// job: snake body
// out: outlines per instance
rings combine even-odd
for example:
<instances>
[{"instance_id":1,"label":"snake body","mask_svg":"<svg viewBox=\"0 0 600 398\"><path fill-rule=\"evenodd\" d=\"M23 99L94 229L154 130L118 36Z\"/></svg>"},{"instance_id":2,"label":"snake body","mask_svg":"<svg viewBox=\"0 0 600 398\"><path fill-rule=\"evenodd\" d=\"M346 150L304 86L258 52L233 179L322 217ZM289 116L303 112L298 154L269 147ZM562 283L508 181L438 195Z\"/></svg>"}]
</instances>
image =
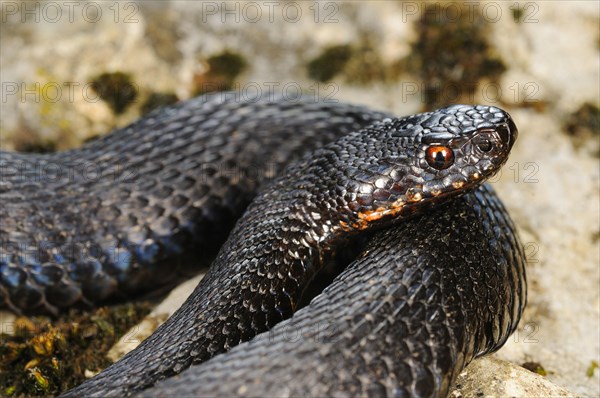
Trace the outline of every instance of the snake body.
<instances>
[{"instance_id":1,"label":"snake body","mask_svg":"<svg viewBox=\"0 0 600 398\"><path fill-rule=\"evenodd\" d=\"M34 313L45 312L56 314L60 309L121 299L188 276L199 265L208 265L259 188L282 171L283 167L305 153L389 115L362 107L343 104L327 104L304 98L296 103L282 100L243 102L227 94L215 94L190 100L162 110L75 150L41 155L0 152L0 243L0 305L16 312Z\"/></svg>"},{"instance_id":2,"label":"snake body","mask_svg":"<svg viewBox=\"0 0 600 398\"><path fill-rule=\"evenodd\" d=\"M484 186L440 211L406 222L391 230L376 234L360 256L320 295L290 319L278 324L271 330L203 364L195 366L141 394L146 397L191 396L305 396L312 397L357 396L421 397L444 396L462 368L475 357L499 349L515 328L525 303L524 263L519 242L515 239L514 228L502 205L489 186Z\"/></svg>"},{"instance_id":3,"label":"snake body","mask_svg":"<svg viewBox=\"0 0 600 398\"><path fill-rule=\"evenodd\" d=\"M5 305L20 311L56 311L61 307L109 299L116 294L132 294L178 278L200 254L210 258L211 248L220 241L259 188L265 186L247 208L196 290L173 316L131 354L66 395L118 396L142 390L197 363L179 379L162 383L144 394L167 394L172 391L188 394L369 394L374 391L423 396L443 394L459 370L473 357L498 348L515 327L524 305L525 284L523 253L507 213L488 188L476 188L503 165L518 133L509 115L495 107L458 105L400 119L352 105L281 101L240 102L216 96L197 99L153 114L79 150L38 157L2 153L2 167L7 170L0 194L13 201L1 211L12 221L0 231L3 240L10 242L0 264L0 289ZM338 327L328 342L294 345L275 333L275 344L265 343L262 333L293 315L308 284L323 266L333 260L338 247L372 231L393 226L375 236L362 255L321 295L289 321L309 326L322 324L327 309ZM32 166L55 162L77 170L90 161L103 172L93 180L71 175L44 184L32 179ZM313 383L277 383L291 361L305 368L311 360L331 367L316 369ZM115 185L116 164L135 166L134 181ZM270 162L272 169L252 179L243 174L250 168ZM14 248L44 246L38 256L27 256ZM254 372L264 370L274 365L273 377L253 377ZM95 247L96 251L65 250L76 246ZM243 173L223 176L222 167ZM277 169L299 158L281 172ZM40 245L50 235L52 244ZM302 158L303 151L319 148ZM209 173L198 178L207 164ZM227 369L239 369L233 377Z\"/></svg>"}]
</instances>

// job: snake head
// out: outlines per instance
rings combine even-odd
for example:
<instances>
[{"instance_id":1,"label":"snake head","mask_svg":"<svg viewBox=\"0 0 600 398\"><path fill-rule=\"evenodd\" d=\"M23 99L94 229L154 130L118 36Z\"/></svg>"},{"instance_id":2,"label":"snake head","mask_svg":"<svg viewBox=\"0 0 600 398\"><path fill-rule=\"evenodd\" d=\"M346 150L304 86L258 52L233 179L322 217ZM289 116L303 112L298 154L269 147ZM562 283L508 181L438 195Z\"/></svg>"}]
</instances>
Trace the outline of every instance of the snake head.
<instances>
[{"instance_id":1,"label":"snake head","mask_svg":"<svg viewBox=\"0 0 600 398\"><path fill-rule=\"evenodd\" d=\"M507 113L495 107L455 105L439 110L436 115L422 122L423 131L418 140L417 154L418 162L417 166L421 173L422 183L412 189L417 192L425 199L451 194L457 191L472 188L494 175L506 161L518 134L515 124Z\"/></svg>"},{"instance_id":2,"label":"snake head","mask_svg":"<svg viewBox=\"0 0 600 398\"><path fill-rule=\"evenodd\" d=\"M353 221L342 223L343 228L367 229L373 221L401 218L405 216L417 214L423 209L464 193L478 186L497 172L506 161L518 134L517 128L509 115L501 109L490 106L454 105L431 112L419 114L402 119L387 119L367 130L365 134L377 136L365 149L371 156L363 156L370 161L360 165L360 172L353 174L353 183L347 193L349 208L353 210Z\"/></svg>"}]
</instances>

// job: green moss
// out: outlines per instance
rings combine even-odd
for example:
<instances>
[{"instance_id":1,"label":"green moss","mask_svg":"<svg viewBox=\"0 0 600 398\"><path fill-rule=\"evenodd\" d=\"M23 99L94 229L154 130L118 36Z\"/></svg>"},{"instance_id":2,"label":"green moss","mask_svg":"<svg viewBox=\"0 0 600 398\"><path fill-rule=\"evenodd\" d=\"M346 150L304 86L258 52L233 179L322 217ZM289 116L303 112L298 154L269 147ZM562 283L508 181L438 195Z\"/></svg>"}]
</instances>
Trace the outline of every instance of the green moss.
<instances>
[{"instance_id":1,"label":"green moss","mask_svg":"<svg viewBox=\"0 0 600 398\"><path fill-rule=\"evenodd\" d=\"M599 365L597 361L592 360L590 363L590 365L587 370L586 372L586 376L589 378L593 377L595 370L599 368Z\"/></svg>"},{"instance_id":2,"label":"green moss","mask_svg":"<svg viewBox=\"0 0 600 398\"><path fill-rule=\"evenodd\" d=\"M71 129L71 120L65 116L71 105L62 100L60 87L56 82L60 80L44 68L37 68L35 74L36 83L28 83L26 89L28 93L35 93L34 101L30 105L37 105L33 109L38 113L33 119L33 126L27 118L20 121L18 129L9 139L17 151L39 153L48 153L63 149L73 143L73 133ZM42 130L54 132L49 139L47 134L40 134Z\"/></svg>"},{"instance_id":3,"label":"green moss","mask_svg":"<svg viewBox=\"0 0 600 398\"><path fill-rule=\"evenodd\" d=\"M176 103L178 99L176 95L172 93L158 93L154 92L149 96L142 106L141 111L142 115L144 115L152 111L152 110Z\"/></svg>"},{"instance_id":4,"label":"green moss","mask_svg":"<svg viewBox=\"0 0 600 398\"><path fill-rule=\"evenodd\" d=\"M542 365L536 362L526 362L521 365L521 366L526 369L530 371L538 374L542 376L547 376L548 372L546 371Z\"/></svg>"},{"instance_id":5,"label":"green moss","mask_svg":"<svg viewBox=\"0 0 600 398\"><path fill-rule=\"evenodd\" d=\"M436 3L427 7L416 27L418 37L412 46L412 54L407 61L407 69L420 78L424 84L424 92L425 108L433 108L459 102L471 102L480 80L484 78L496 83L501 74L506 70L506 66L489 45L486 39L490 25L477 9L471 11L465 8L457 17Z\"/></svg>"},{"instance_id":6,"label":"green moss","mask_svg":"<svg viewBox=\"0 0 600 398\"><path fill-rule=\"evenodd\" d=\"M198 95L210 92L231 90L234 86L236 78L246 69L248 64L244 58L240 55L229 51L224 52L210 57L206 60L208 67L208 71L196 76L194 80L194 94Z\"/></svg>"},{"instance_id":7,"label":"green moss","mask_svg":"<svg viewBox=\"0 0 600 398\"><path fill-rule=\"evenodd\" d=\"M129 304L108 308L101 308L88 315L73 311L57 320L51 322L48 318L41 317L31 318L18 317L14 326L15 332L13 336L0 334L0 395L17 396L57 395L85 381L84 371L88 370L96 372L111 364L105 355L119 337L131 327L139 322L150 310L150 304Z\"/></svg>"},{"instance_id":8,"label":"green moss","mask_svg":"<svg viewBox=\"0 0 600 398\"><path fill-rule=\"evenodd\" d=\"M307 65L308 74L311 79L321 82L327 82L339 76L349 83L353 84L364 85L375 82L397 80L402 70L403 70L400 64L396 62L389 65L383 62L378 49L374 44L376 40L370 37L364 37L360 43L356 43L352 45L347 44L331 46L324 49L321 54L309 62Z\"/></svg>"},{"instance_id":9,"label":"green moss","mask_svg":"<svg viewBox=\"0 0 600 398\"><path fill-rule=\"evenodd\" d=\"M341 73L348 62L354 54L352 47L346 44L344 45L338 45L327 47L315 58L307 64L308 74L311 79L321 82L327 82L340 73Z\"/></svg>"},{"instance_id":10,"label":"green moss","mask_svg":"<svg viewBox=\"0 0 600 398\"><path fill-rule=\"evenodd\" d=\"M91 87L103 101L107 102L115 114L121 114L134 102L138 95L138 91L131 79L130 75L120 72L115 72L111 73L104 73L91 80Z\"/></svg>"},{"instance_id":11,"label":"green moss","mask_svg":"<svg viewBox=\"0 0 600 398\"><path fill-rule=\"evenodd\" d=\"M246 62L242 56L228 51L223 52L223 53L209 57L207 62L212 73L220 75L232 80L234 80L239 74L243 72L247 65Z\"/></svg>"},{"instance_id":12,"label":"green moss","mask_svg":"<svg viewBox=\"0 0 600 398\"><path fill-rule=\"evenodd\" d=\"M565 125L565 129L568 134L573 136L585 132L596 138L600 136L600 108L596 105L586 102L576 111L570 115L569 119Z\"/></svg>"},{"instance_id":13,"label":"green moss","mask_svg":"<svg viewBox=\"0 0 600 398\"><path fill-rule=\"evenodd\" d=\"M354 50L353 55L346 66L345 72L348 82L359 84L367 84L378 81L385 81L393 77L395 65L391 66L385 65L379 54L377 48L368 40L366 40Z\"/></svg>"},{"instance_id":14,"label":"green moss","mask_svg":"<svg viewBox=\"0 0 600 398\"><path fill-rule=\"evenodd\" d=\"M510 7L514 21L518 23L522 22L523 14L524 16L524 9L521 5L515 4L511 7Z\"/></svg>"},{"instance_id":15,"label":"green moss","mask_svg":"<svg viewBox=\"0 0 600 398\"><path fill-rule=\"evenodd\" d=\"M589 103L584 103L580 108L569 116L564 124L563 129L571 139L575 148L589 147L589 145L593 145L592 151L597 157L600 151L600 147L599 143L600 137L600 109L597 105Z\"/></svg>"},{"instance_id":16,"label":"green moss","mask_svg":"<svg viewBox=\"0 0 600 398\"><path fill-rule=\"evenodd\" d=\"M51 141L47 140L42 140L40 139L36 141L22 140L15 140L15 150L20 152L43 153L48 153L55 152L57 149L56 142Z\"/></svg>"},{"instance_id":17,"label":"green moss","mask_svg":"<svg viewBox=\"0 0 600 398\"><path fill-rule=\"evenodd\" d=\"M83 142L81 143L86 144L92 142L98 139L103 135L100 134L96 134L92 135L83 140Z\"/></svg>"}]
</instances>

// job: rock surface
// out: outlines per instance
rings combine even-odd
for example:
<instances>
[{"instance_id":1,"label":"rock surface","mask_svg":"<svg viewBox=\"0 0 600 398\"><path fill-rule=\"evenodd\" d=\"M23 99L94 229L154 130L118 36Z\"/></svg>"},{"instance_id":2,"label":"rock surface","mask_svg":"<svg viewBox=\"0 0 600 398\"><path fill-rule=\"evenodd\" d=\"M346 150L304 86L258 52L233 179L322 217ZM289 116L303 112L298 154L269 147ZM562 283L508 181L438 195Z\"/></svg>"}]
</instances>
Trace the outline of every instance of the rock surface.
<instances>
[{"instance_id":1,"label":"rock surface","mask_svg":"<svg viewBox=\"0 0 600 398\"><path fill-rule=\"evenodd\" d=\"M486 397L571 397L575 395L552 383L543 377L514 364L490 357L485 357L473 361L459 376L455 384L455 389L449 394L449 398Z\"/></svg>"}]
</instances>

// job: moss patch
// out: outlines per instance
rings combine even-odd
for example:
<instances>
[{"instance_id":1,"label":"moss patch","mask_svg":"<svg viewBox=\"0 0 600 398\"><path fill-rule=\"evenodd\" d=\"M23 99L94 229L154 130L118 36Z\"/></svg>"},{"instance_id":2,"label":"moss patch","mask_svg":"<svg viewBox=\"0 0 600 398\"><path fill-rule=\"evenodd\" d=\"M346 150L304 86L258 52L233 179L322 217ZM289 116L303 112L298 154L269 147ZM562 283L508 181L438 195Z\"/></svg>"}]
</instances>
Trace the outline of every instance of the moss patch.
<instances>
[{"instance_id":1,"label":"moss patch","mask_svg":"<svg viewBox=\"0 0 600 398\"><path fill-rule=\"evenodd\" d=\"M597 361L592 360L590 363L590 365L586 371L586 376L589 378L593 377L595 370L599 368L599 365Z\"/></svg>"},{"instance_id":2,"label":"moss patch","mask_svg":"<svg viewBox=\"0 0 600 398\"><path fill-rule=\"evenodd\" d=\"M584 103L580 108L569 116L563 127L564 130L569 137L571 137L574 147L578 149L588 145L593 145L592 151L597 158L600 154L600 108L596 105L589 103Z\"/></svg>"},{"instance_id":3,"label":"moss patch","mask_svg":"<svg viewBox=\"0 0 600 398\"><path fill-rule=\"evenodd\" d=\"M327 47L315 58L308 62L307 67L308 74L311 79L321 82L327 82L343 71L348 62L354 54L352 46L346 44L342 45L336 45Z\"/></svg>"},{"instance_id":4,"label":"moss patch","mask_svg":"<svg viewBox=\"0 0 600 398\"><path fill-rule=\"evenodd\" d=\"M320 55L308 62L307 69L308 76L312 79L321 82L327 82L339 76L343 76L346 81L352 84L366 84L378 81L396 80L398 76L396 69L397 64L391 65L386 65L380 57L378 48L370 42L372 41L366 38L362 43L355 45L346 44L331 46L324 49Z\"/></svg>"},{"instance_id":5,"label":"moss patch","mask_svg":"<svg viewBox=\"0 0 600 398\"><path fill-rule=\"evenodd\" d=\"M138 91L131 79L130 75L120 72L115 72L113 73L104 73L91 80L91 86L92 88L102 100L108 103L114 113L118 115L124 113L127 108L134 102L138 95Z\"/></svg>"},{"instance_id":6,"label":"moss patch","mask_svg":"<svg viewBox=\"0 0 600 398\"><path fill-rule=\"evenodd\" d=\"M199 95L211 92L225 91L230 90L234 87L235 80L247 67L247 62L241 55L228 51L209 57L206 61L208 67L207 71L194 77L194 85L193 89L194 95Z\"/></svg>"},{"instance_id":7,"label":"moss patch","mask_svg":"<svg viewBox=\"0 0 600 398\"><path fill-rule=\"evenodd\" d=\"M158 93L154 92L149 96L142 106L141 110L141 114L144 115L156 109L176 103L179 100L175 94L171 93Z\"/></svg>"},{"instance_id":8,"label":"moss patch","mask_svg":"<svg viewBox=\"0 0 600 398\"><path fill-rule=\"evenodd\" d=\"M451 103L472 102L480 80L486 78L495 83L506 69L505 65L486 40L490 25L477 9L472 10L462 9L458 16L436 3L427 7L416 27L418 37L412 46L412 54L407 61L407 69L421 78L424 84L424 94L425 108L436 108Z\"/></svg>"},{"instance_id":9,"label":"moss patch","mask_svg":"<svg viewBox=\"0 0 600 398\"><path fill-rule=\"evenodd\" d=\"M63 94L63 88L57 83L60 79L43 68L38 68L35 73L35 82L27 84L26 90L28 97L26 105L28 109L24 115L19 116L19 126L8 138L16 150L21 152L48 153L73 147L77 142L72 130L72 120L68 117L72 106ZM31 117L25 115L30 115L30 112L34 112Z\"/></svg>"},{"instance_id":10,"label":"moss patch","mask_svg":"<svg viewBox=\"0 0 600 398\"><path fill-rule=\"evenodd\" d=\"M521 366L526 369L530 371L538 374L542 376L547 376L548 372L546 371L542 365L536 362L526 362L521 365Z\"/></svg>"},{"instance_id":11,"label":"moss patch","mask_svg":"<svg viewBox=\"0 0 600 398\"><path fill-rule=\"evenodd\" d=\"M15 150L20 152L37 153L48 153L55 152L57 148L56 142L48 140L43 140L38 137L34 137L29 139L23 137L30 137L27 135L19 136L19 138L14 140Z\"/></svg>"},{"instance_id":12,"label":"moss patch","mask_svg":"<svg viewBox=\"0 0 600 398\"><path fill-rule=\"evenodd\" d=\"M524 10L523 6L518 4L514 4L510 9L514 20L515 22L520 23L522 22L525 10Z\"/></svg>"},{"instance_id":13,"label":"moss patch","mask_svg":"<svg viewBox=\"0 0 600 398\"><path fill-rule=\"evenodd\" d=\"M0 334L0 396L21 396L56 395L82 383L86 379L85 372L97 372L112 363L104 356L115 342L131 327L138 323L151 309L150 303L120 305L109 308L104 307L84 315L74 310L54 322L44 317L29 318L21 317L17 318L14 325L14 335Z\"/></svg>"}]
</instances>

